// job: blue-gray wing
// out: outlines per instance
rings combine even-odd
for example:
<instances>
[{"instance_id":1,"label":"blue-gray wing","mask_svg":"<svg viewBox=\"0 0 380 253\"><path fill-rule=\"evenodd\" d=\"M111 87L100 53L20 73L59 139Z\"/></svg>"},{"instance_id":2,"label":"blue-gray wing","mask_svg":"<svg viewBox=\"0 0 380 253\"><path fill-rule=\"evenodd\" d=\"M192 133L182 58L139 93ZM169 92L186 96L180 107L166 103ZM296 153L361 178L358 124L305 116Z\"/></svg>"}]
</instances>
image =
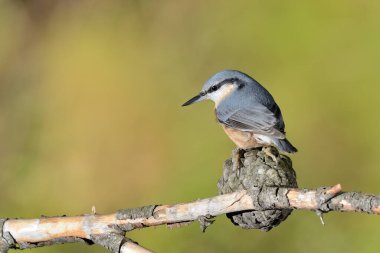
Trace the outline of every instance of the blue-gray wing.
<instances>
[{"instance_id":1,"label":"blue-gray wing","mask_svg":"<svg viewBox=\"0 0 380 253\"><path fill-rule=\"evenodd\" d=\"M255 133L274 137L280 139L285 139L284 124L280 110L276 104L274 108L268 109L266 106L256 102L256 104L237 109L223 106L219 106L216 112L217 117L220 122L224 124L228 127L236 129L243 131L251 131Z\"/></svg>"}]
</instances>

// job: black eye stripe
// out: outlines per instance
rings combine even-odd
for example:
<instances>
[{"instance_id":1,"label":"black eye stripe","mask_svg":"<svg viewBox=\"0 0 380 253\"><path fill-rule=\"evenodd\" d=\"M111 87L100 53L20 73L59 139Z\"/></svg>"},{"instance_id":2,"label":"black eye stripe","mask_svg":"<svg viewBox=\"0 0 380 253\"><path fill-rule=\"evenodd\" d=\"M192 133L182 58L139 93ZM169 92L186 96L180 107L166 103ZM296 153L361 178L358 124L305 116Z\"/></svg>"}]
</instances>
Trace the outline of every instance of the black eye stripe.
<instances>
[{"instance_id":1,"label":"black eye stripe","mask_svg":"<svg viewBox=\"0 0 380 253\"><path fill-rule=\"evenodd\" d=\"M199 94L202 96L206 95L206 93L211 93L217 90L222 86L225 84L232 83L240 83L238 89L241 85L245 86L244 85L239 78L228 78L230 79L226 79L212 86L206 91L203 91Z\"/></svg>"}]
</instances>

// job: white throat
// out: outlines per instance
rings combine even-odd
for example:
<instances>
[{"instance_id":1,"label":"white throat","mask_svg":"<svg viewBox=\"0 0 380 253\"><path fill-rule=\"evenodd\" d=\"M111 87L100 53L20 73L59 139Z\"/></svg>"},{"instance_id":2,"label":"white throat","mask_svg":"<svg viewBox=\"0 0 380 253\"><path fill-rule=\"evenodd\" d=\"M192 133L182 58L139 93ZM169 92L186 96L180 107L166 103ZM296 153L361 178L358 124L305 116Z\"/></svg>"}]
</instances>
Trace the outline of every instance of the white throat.
<instances>
[{"instance_id":1,"label":"white throat","mask_svg":"<svg viewBox=\"0 0 380 253\"><path fill-rule=\"evenodd\" d=\"M215 103L216 108L219 104L221 102L227 97L235 90L237 86L233 84L225 84L216 91L208 94L208 98L215 102Z\"/></svg>"}]
</instances>

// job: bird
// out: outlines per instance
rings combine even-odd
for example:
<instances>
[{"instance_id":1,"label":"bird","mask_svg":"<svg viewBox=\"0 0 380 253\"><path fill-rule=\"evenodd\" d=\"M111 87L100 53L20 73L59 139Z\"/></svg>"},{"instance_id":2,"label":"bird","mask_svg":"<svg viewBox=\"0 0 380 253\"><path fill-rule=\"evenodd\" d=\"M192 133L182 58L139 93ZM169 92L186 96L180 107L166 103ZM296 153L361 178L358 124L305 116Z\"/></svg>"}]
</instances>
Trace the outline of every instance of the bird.
<instances>
[{"instance_id":1,"label":"bird","mask_svg":"<svg viewBox=\"0 0 380 253\"><path fill-rule=\"evenodd\" d=\"M298 151L287 139L285 135L285 126L281 111L271 94L259 83L255 79L240 71L236 70L223 70L210 77L204 84L199 94L187 101L181 106L187 106L205 100L211 100L215 103L215 107L214 111L218 122L220 123L228 137L234 142L239 149L245 150L253 148L269 148L274 147L281 152L294 153Z\"/></svg>"}]
</instances>

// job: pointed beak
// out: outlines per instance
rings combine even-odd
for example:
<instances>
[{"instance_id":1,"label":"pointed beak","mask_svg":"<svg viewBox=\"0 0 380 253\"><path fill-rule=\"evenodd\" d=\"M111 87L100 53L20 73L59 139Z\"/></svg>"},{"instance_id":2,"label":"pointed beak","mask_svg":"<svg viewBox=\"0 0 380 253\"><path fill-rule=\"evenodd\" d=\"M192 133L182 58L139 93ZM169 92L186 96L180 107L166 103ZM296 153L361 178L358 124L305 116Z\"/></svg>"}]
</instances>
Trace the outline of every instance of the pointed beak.
<instances>
[{"instance_id":1,"label":"pointed beak","mask_svg":"<svg viewBox=\"0 0 380 253\"><path fill-rule=\"evenodd\" d=\"M192 98L183 104L182 106L187 106L197 102L199 102L205 99L205 96L201 96L200 94Z\"/></svg>"}]
</instances>

